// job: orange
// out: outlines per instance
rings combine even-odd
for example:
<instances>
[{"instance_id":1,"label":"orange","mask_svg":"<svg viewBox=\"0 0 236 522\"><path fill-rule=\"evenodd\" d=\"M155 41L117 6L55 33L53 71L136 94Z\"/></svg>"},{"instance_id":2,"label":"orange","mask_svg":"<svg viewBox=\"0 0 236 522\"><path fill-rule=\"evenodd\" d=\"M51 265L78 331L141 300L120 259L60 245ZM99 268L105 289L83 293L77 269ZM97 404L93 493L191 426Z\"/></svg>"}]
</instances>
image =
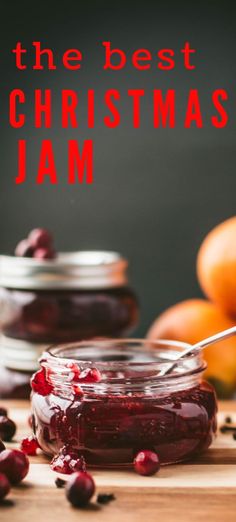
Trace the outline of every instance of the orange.
<instances>
[{"instance_id":1,"label":"orange","mask_svg":"<svg viewBox=\"0 0 236 522\"><path fill-rule=\"evenodd\" d=\"M217 226L207 235L200 248L197 260L197 271L199 282L204 293L210 300L216 303L226 312L236 318L236 215Z\"/></svg>"},{"instance_id":2,"label":"orange","mask_svg":"<svg viewBox=\"0 0 236 522\"><path fill-rule=\"evenodd\" d=\"M150 339L172 339L193 344L203 339L220 331L234 326L234 321L215 305L203 299L190 299L179 303L171 307L161 314L155 321L149 330L147 336ZM209 379L220 384L221 396L230 394L235 387L236 379L236 336L232 338L210 346L204 350L204 357L208 365L205 375Z\"/></svg>"}]
</instances>

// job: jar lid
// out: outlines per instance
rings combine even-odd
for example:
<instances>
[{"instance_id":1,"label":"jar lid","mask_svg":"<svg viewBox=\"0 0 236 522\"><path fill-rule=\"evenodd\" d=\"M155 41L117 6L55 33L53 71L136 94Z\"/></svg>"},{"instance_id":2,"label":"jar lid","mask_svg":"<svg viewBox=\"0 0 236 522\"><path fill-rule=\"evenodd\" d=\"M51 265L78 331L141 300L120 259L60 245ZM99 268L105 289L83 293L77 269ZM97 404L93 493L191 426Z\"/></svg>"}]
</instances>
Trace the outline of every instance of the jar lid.
<instances>
[{"instance_id":1,"label":"jar lid","mask_svg":"<svg viewBox=\"0 0 236 522\"><path fill-rule=\"evenodd\" d=\"M55 259L51 260L40 260L33 258L27 258L11 256L0 256L0 286L7 288L24 289L93 289L124 286L127 282L127 277L126 272L128 263L119 253L107 251L80 251L76 252L59 253Z\"/></svg>"}]
</instances>

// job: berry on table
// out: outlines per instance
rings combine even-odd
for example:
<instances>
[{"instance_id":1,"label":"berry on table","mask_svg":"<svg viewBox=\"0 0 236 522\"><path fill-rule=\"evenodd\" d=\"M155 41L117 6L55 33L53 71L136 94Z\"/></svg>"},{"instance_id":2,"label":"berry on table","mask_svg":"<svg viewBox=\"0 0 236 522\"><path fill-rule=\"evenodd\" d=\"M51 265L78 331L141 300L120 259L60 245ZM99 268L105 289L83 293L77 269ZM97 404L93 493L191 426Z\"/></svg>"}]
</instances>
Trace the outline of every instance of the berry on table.
<instances>
[{"instance_id":1,"label":"berry on table","mask_svg":"<svg viewBox=\"0 0 236 522\"><path fill-rule=\"evenodd\" d=\"M27 456L21 451L16 449L10 450L6 449L0 453L0 472L6 475L11 484L18 484L24 479L28 472L29 468L29 460Z\"/></svg>"},{"instance_id":2,"label":"berry on table","mask_svg":"<svg viewBox=\"0 0 236 522\"><path fill-rule=\"evenodd\" d=\"M15 434L16 430L16 426L14 422L10 419L7 417L3 415L1 415L0 418L0 438L5 441L11 441L11 440Z\"/></svg>"},{"instance_id":3,"label":"berry on table","mask_svg":"<svg viewBox=\"0 0 236 522\"><path fill-rule=\"evenodd\" d=\"M157 472L158 472L160 468L160 464L158 456L155 452L148 450L144 450L139 452L136 456L134 460L134 468L137 473L141 475L148 476L153 475Z\"/></svg>"},{"instance_id":4,"label":"berry on table","mask_svg":"<svg viewBox=\"0 0 236 522\"><path fill-rule=\"evenodd\" d=\"M95 491L95 485L94 481L92 477L89 473L82 471L73 474L66 486L66 496L70 503L75 507L83 507L87 505L92 497Z\"/></svg>"}]
</instances>

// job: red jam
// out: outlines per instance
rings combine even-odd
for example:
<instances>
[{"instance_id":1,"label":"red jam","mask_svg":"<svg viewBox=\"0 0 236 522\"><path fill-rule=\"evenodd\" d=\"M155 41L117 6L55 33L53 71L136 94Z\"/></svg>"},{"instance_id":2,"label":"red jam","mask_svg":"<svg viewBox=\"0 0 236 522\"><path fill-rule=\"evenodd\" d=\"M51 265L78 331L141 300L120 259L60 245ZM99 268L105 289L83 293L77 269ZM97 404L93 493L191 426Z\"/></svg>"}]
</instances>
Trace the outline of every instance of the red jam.
<instances>
[{"instance_id":1,"label":"red jam","mask_svg":"<svg viewBox=\"0 0 236 522\"><path fill-rule=\"evenodd\" d=\"M216 400L213 388L200 378L205 366L200 355L184 358L177 365L172 374L158 379L158 373L169 356L177 356L176 349L183 349L180 344L166 347L165 342L154 343L133 341L127 342L100 341L92 343L81 343L63 348L51 349L42 362L47 383L51 386L49 394L43 392L33 378L32 404L34 419L34 431L41 448L49 455L56 455L64 445L79 456L83 456L89 466L131 466L137 453L143 449L153 451L158 455L161 464L173 463L192 458L209 447L216 431ZM87 368L96 368L101 377L99 381L83 382L79 383L80 392L78 395L74 386L79 384L78 373L75 379L69 370L67 357L74 359L73 364L80 368L80 375Z\"/></svg>"},{"instance_id":2,"label":"red jam","mask_svg":"<svg viewBox=\"0 0 236 522\"><path fill-rule=\"evenodd\" d=\"M5 304L6 314L2 316L2 331L5 336L37 343L61 343L103 336L119 337L136 324L137 320L137 303L133 292L127 287L119 288L95 290L67 290L61 291L57 290L23 290L5 289L2 293L2 299Z\"/></svg>"}]
</instances>

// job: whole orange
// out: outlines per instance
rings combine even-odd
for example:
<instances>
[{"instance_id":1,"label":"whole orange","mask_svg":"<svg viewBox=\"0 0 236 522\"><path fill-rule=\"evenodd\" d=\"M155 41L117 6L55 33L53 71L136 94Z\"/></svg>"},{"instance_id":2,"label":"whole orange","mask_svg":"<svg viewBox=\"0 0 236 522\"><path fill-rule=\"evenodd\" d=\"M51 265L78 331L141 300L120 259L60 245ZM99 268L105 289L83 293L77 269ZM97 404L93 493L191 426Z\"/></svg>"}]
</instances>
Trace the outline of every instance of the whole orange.
<instances>
[{"instance_id":1,"label":"whole orange","mask_svg":"<svg viewBox=\"0 0 236 522\"><path fill-rule=\"evenodd\" d=\"M214 304L202 299L190 299L179 303L171 307L161 314L154 322L147 334L148 339L168 339L182 341L193 344L203 339L220 331L234 326L234 321ZM204 350L204 358L208 365L205 375L216 384L221 396L229 396L235 388L236 382L236 337L233 337L221 342L210 346Z\"/></svg>"},{"instance_id":2,"label":"whole orange","mask_svg":"<svg viewBox=\"0 0 236 522\"><path fill-rule=\"evenodd\" d=\"M236 317L236 215L217 226L207 235L200 248L197 259L197 273L200 285L203 291L209 299L216 303L226 312Z\"/></svg>"}]
</instances>

